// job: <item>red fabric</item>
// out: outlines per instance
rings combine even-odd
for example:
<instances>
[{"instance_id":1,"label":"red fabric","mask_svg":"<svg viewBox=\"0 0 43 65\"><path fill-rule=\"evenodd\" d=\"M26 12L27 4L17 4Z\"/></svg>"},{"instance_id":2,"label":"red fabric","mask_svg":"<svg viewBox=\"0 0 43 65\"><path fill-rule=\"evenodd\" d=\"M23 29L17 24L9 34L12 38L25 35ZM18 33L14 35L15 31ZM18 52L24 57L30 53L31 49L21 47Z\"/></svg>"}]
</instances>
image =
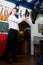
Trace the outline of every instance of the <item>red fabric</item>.
<instances>
[{"instance_id":1,"label":"red fabric","mask_svg":"<svg viewBox=\"0 0 43 65\"><path fill-rule=\"evenodd\" d=\"M7 40L8 34L0 34L0 55L1 57L4 53L6 48Z\"/></svg>"}]
</instances>

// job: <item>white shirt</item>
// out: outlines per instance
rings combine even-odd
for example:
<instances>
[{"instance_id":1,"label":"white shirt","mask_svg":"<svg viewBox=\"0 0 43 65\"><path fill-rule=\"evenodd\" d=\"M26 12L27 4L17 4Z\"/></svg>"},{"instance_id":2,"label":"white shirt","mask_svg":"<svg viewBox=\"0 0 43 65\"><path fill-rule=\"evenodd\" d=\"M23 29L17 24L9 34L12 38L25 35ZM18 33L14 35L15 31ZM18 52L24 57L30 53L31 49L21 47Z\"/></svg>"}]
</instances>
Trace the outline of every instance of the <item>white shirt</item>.
<instances>
[{"instance_id":1,"label":"white shirt","mask_svg":"<svg viewBox=\"0 0 43 65\"><path fill-rule=\"evenodd\" d=\"M19 30L19 26L17 25L23 20L21 19L16 18L16 16L15 16L12 14L11 14L8 19L9 23L9 30L11 28L17 30Z\"/></svg>"}]
</instances>

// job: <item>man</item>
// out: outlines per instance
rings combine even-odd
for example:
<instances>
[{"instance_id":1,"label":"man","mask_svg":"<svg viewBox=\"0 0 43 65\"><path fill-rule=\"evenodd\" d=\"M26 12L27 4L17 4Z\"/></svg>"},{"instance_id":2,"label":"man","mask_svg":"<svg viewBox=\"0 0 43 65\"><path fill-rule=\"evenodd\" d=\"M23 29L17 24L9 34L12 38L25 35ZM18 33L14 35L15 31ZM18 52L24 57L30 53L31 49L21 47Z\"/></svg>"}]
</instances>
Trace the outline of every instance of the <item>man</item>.
<instances>
[{"instance_id":1,"label":"man","mask_svg":"<svg viewBox=\"0 0 43 65\"><path fill-rule=\"evenodd\" d=\"M17 13L17 9L15 8L13 8L10 14L8 19L9 23L9 28L8 37L6 50L6 54L4 55L6 55L6 59L9 64L9 61L10 63L9 58L11 52L11 56L13 61L17 61L16 52L18 41L18 34L19 28L18 24L27 20L29 17L24 18L20 19L16 18L16 16L15 16Z\"/></svg>"}]
</instances>

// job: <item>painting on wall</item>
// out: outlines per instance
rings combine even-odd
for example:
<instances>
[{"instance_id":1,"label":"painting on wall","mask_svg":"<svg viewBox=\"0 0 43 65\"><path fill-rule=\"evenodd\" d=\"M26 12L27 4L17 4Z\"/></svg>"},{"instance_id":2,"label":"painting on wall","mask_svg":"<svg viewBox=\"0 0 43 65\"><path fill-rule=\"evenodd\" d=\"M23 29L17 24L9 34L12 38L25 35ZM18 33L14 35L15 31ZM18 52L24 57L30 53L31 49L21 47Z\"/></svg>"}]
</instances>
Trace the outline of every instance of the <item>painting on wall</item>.
<instances>
[{"instance_id":1,"label":"painting on wall","mask_svg":"<svg viewBox=\"0 0 43 65\"><path fill-rule=\"evenodd\" d=\"M0 4L0 20L8 22L6 21L8 21L8 17L12 9L11 8Z\"/></svg>"},{"instance_id":2,"label":"painting on wall","mask_svg":"<svg viewBox=\"0 0 43 65\"><path fill-rule=\"evenodd\" d=\"M43 24L38 24L38 31L39 33L43 33Z\"/></svg>"},{"instance_id":3,"label":"painting on wall","mask_svg":"<svg viewBox=\"0 0 43 65\"><path fill-rule=\"evenodd\" d=\"M2 22L0 20L0 32L3 33L8 33L8 29L9 27L8 23Z\"/></svg>"}]
</instances>

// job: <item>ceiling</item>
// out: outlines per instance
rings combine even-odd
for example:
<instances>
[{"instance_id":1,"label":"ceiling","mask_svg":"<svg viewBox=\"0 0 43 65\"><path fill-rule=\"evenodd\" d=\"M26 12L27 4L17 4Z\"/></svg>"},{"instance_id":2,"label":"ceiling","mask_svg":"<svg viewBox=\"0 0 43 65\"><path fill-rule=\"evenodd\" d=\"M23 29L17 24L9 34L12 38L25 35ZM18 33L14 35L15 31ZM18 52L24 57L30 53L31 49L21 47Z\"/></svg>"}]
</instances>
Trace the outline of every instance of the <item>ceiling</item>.
<instances>
[{"instance_id":1,"label":"ceiling","mask_svg":"<svg viewBox=\"0 0 43 65\"><path fill-rule=\"evenodd\" d=\"M36 1L34 0L5 0L16 4L16 6L20 6L19 5L23 6L27 8L33 9L34 8L34 4L32 4Z\"/></svg>"}]
</instances>

